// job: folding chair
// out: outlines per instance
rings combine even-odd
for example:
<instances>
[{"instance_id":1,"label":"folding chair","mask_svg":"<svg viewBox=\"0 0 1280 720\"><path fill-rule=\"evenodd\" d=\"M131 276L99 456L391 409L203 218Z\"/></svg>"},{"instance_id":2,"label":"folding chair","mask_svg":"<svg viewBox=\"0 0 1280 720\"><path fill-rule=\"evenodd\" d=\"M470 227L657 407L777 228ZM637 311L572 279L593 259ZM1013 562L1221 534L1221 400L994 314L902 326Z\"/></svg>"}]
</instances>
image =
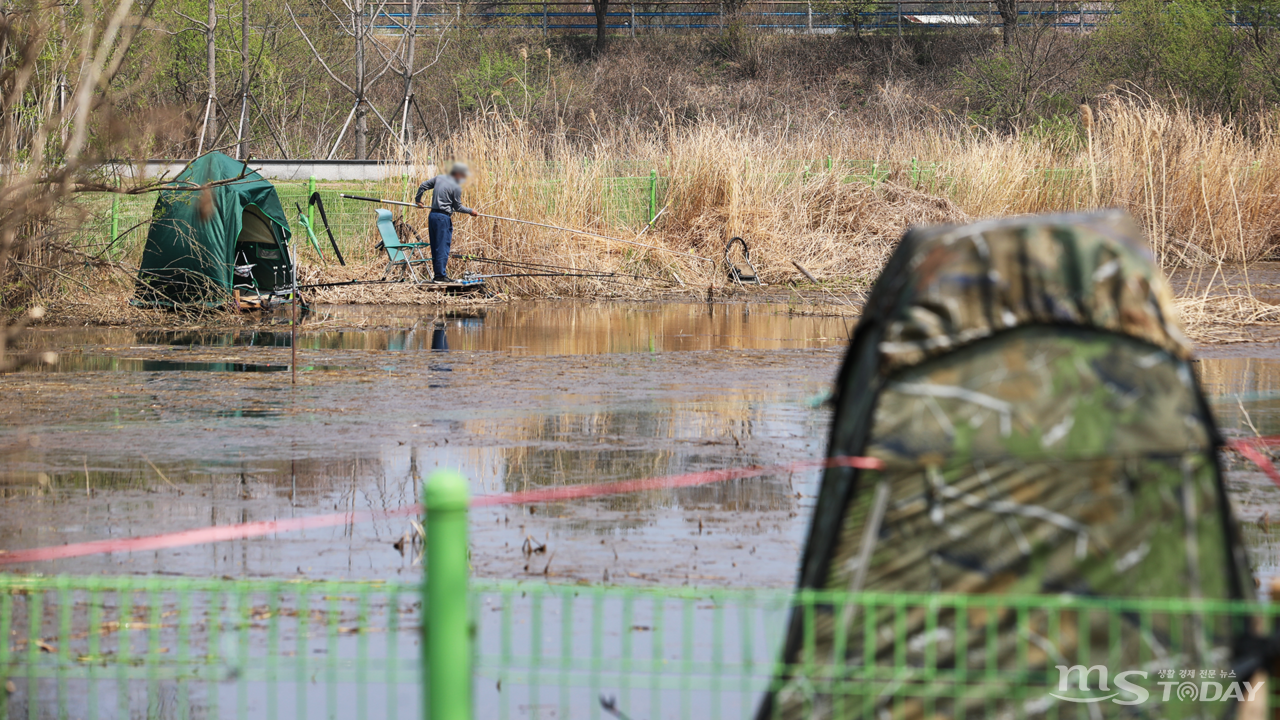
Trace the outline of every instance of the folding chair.
<instances>
[{"instance_id":1,"label":"folding chair","mask_svg":"<svg viewBox=\"0 0 1280 720\"><path fill-rule=\"evenodd\" d=\"M424 264L430 266L429 243L403 243L395 230L392 213L384 209L378 209L376 223L381 239L381 245L386 252L389 261L384 271L383 280L397 268L403 269L416 285L430 280L430 278L420 279L413 265ZM427 249L427 257L419 257L420 251Z\"/></svg>"}]
</instances>

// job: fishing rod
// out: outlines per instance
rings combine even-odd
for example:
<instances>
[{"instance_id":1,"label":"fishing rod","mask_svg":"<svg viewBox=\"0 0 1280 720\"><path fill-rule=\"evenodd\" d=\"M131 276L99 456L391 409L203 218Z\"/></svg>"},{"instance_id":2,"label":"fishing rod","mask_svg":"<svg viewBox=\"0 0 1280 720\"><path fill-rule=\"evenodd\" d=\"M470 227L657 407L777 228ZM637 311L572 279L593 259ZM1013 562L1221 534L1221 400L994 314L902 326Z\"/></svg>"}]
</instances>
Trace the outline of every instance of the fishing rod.
<instances>
[{"instance_id":1,"label":"fishing rod","mask_svg":"<svg viewBox=\"0 0 1280 720\"><path fill-rule=\"evenodd\" d=\"M614 237L592 232L513 218L482 213L478 213L478 217L482 217L562 231L587 236L594 237L662 252L684 256L697 260L714 264L716 261L686 252Z\"/></svg>"},{"instance_id":2,"label":"fishing rod","mask_svg":"<svg viewBox=\"0 0 1280 720\"><path fill-rule=\"evenodd\" d=\"M603 239L667 253L684 256L715 265L716 261L686 252L614 237L593 232L519 219L483 213L477 213L477 217L489 218L509 222L534 226ZM339 194L343 198L417 208L423 207L414 203L344 194Z\"/></svg>"},{"instance_id":3,"label":"fishing rod","mask_svg":"<svg viewBox=\"0 0 1280 720\"><path fill-rule=\"evenodd\" d=\"M348 281L299 285L297 289L311 289L361 285L391 284L404 283L404 280L352 280Z\"/></svg>"},{"instance_id":4,"label":"fishing rod","mask_svg":"<svg viewBox=\"0 0 1280 720\"><path fill-rule=\"evenodd\" d=\"M652 287L631 282L627 282L617 276L601 274L569 273L510 273L506 274L478 275L477 279L528 278L546 277L565 278L582 278L593 279L601 282L618 284L629 287L652 290Z\"/></svg>"},{"instance_id":5,"label":"fishing rod","mask_svg":"<svg viewBox=\"0 0 1280 720\"><path fill-rule=\"evenodd\" d=\"M628 273L615 271L594 273L586 272L582 269L523 261L501 260L474 255L453 253L451 258L492 264L534 271L559 271L563 273L581 273L577 276L589 277L623 277L635 280L647 280L657 282L669 283L670 281L662 278L634 273ZM553 276L554 272L550 274L544 276Z\"/></svg>"},{"instance_id":6,"label":"fishing rod","mask_svg":"<svg viewBox=\"0 0 1280 720\"><path fill-rule=\"evenodd\" d=\"M391 200L387 199L375 198L340 193L339 198L351 199L369 202L396 205L415 208L422 208L423 206L414 203Z\"/></svg>"},{"instance_id":7,"label":"fishing rod","mask_svg":"<svg viewBox=\"0 0 1280 720\"><path fill-rule=\"evenodd\" d=\"M605 280L617 281L618 276L609 274L574 273L554 272L545 272L543 273L513 273L480 275L474 276L481 279L507 278L561 277L574 278L587 278ZM622 277L626 280L626 275Z\"/></svg>"},{"instance_id":8,"label":"fishing rod","mask_svg":"<svg viewBox=\"0 0 1280 720\"><path fill-rule=\"evenodd\" d=\"M636 287L645 287L625 282L614 275L602 274L574 273L518 273L483 275L472 276L480 280L510 278L555 277L583 278L594 279L604 282L611 282ZM408 284L407 280L399 279L397 280L357 280L299 285L298 290L386 284Z\"/></svg>"},{"instance_id":9,"label":"fishing rod","mask_svg":"<svg viewBox=\"0 0 1280 720\"><path fill-rule=\"evenodd\" d=\"M643 276L635 276L621 275L614 273L595 273L573 272L571 268L569 272L544 272L514 273L479 275L473 276L478 279L510 278L553 277L588 278L606 281L619 282L623 279L648 279ZM338 287L389 284L402 284L408 282L402 279L395 280L355 280L299 285L297 289L318 289Z\"/></svg>"},{"instance_id":10,"label":"fishing rod","mask_svg":"<svg viewBox=\"0 0 1280 720\"><path fill-rule=\"evenodd\" d=\"M645 226L636 237L636 241L647 232L654 227L658 219L662 217L666 212L670 204L668 204L661 209Z\"/></svg>"}]
</instances>

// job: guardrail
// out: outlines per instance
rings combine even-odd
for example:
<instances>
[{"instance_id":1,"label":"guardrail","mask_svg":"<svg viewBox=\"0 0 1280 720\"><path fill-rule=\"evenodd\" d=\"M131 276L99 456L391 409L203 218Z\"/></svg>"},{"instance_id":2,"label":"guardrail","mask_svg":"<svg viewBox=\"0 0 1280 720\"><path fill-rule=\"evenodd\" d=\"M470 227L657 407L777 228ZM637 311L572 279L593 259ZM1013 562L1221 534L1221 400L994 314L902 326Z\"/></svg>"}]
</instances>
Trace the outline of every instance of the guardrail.
<instances>
[{"instance_id":1,"label":"guardrail","mask_svg":"<svg viewBox=\"0 0 1280 720\"><path fill-rule=\"evenodd\" d=\"M1275 605L1188 599L1108 598L1055 595L842 594L683 588L641 588L468 581L466 482L448 472L434 474L426 486L425 584L195 579L164 577L0 577L0 717L251 718L382 717L476 718L606 717L605 705L629 718L750 718L768 692L776 694L775 717L808 717L806 708L821 706L843 716L946 717L1055 717L1100 702L1105 715L1134 710L1158 717L1196 717L1207 708L1220 716L1242 697L1280 699L1268 680L1264 690L1233 654L1232 640L1247 634L1266 636L1275 629ZM804 641L783 657L782 639L790 621ZM821 640L838 618L845 623L833 646Z\"/></svg>"}]
</instances>

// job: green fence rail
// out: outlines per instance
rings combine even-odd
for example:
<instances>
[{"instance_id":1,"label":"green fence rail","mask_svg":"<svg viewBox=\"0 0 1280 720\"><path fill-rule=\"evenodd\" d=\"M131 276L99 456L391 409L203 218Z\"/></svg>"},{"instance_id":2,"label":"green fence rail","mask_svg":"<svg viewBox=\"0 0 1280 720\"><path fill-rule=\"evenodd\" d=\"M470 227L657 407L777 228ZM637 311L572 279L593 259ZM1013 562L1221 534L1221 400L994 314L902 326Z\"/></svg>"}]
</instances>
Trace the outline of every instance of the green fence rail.
<instances>
[{"instance_id":1,"label":"green fence rail","mask_svg":"<svg viewBox=\"0 0 1280 720\"><path fill-rule=\"evenodd\" d=\"M459 476L434 476L427 486L426 584L149 577L0 577L0 674L4 674L0 718L100 718L586 718L751 718L770 692L776 717L981 717L1040 718L1224 716L1241 697L1280 697L1234 665L1233 640L1248 633L1270 635L1278 611L1270 604L1179 599L977 595L804 593L688 588L644 588L467 581L465 486ZM791 622L803 641L785 653L782 643Z\"/></svg>"}]
</instances>

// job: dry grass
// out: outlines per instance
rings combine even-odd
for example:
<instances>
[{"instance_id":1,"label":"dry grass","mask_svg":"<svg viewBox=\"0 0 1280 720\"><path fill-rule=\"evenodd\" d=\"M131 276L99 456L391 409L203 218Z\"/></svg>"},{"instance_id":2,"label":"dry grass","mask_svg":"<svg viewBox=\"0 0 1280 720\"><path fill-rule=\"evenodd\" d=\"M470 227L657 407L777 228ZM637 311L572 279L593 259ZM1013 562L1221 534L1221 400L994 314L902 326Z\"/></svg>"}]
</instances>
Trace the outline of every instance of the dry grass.
<instances>
[{"instance_id":1,"label":"dry grass","mask_svg":"<svg viewBox=\"0 0 1280 720\"><path fill-rule=\"evenodd\" d=\"M762 279L773 286L803 279L792 263L799 262L819 277L831 300L801 299L794 312L851 312L905 229L910 225L964 222L986 217L1122 206L1139 218L1165 266L1248 262L1273 255L1280 238L1280 143L1276 116L1240 117L1237 124L1119 96L1105 98L1073 125L1021 136L996 135L969 125L888 84L868 98L866 111L782 126L675 121L644 128L621 122L595 122L570 132L531 131L516 120L491 119L472 123L438 144L423 145L415 150L420 168L432 158L458 158L473 166L465 200L482 212L583 230L615 238L634 239L643 226L616 222L614 177L658 171L663 183L658 205L668 204L660 223L640 240L675 252L648 250L587 235L479 218L458 218L454 251L514 261L547 263L585 272L614 272L631 277L612 279L553 277L498 279L491 286L512 297L652 298L673 291L721 296L729 285L720 258L730 237L745 236ZM1280 321L1277 313L1245 292L1222 290L1181 300L1190 335L1208 341L1245 337L1248 327ZM309 299L326 303L440 304L462 301L418 288L373 285L315 290ZM382 267L370 236L349 242L350 268L304 262L302 283L378 278ZM105 322L128 321L134 311L112 296L99 310ZM486 274L511 270L454 260L450 274L471 270ZM826 164L827 157L864 160L858 167ZM409 221L425 225L425 213L410 210ZM59 321L58 298L45 302ZM688 253L716 261L702 262L677 253Z\"/></svg>"},{"instance_id":2,"label":"dry grass","mask_svg":"<svg viewBox=\"0 0 1280 720\"><path fill-rule=\"evenodd\" d=\"M535 138L508 124L473 125L448 148L422 148L419 157L438 157L445 154L467 159L476 170L465 195L484 214L518 218L634 241L642 227L609 226L602 219L612 216L610 179L625 160L651 161L665 179L667 211L655 229L639 241L716 261L704 263L684 255L642 249L596 237L486 219L459 218L455 238L456 250L501 259L550 263L584 271L640 275L659 280L630 282L641 290L680 285L701 289L727 283L720 259L730 237L743 236L750 242L755 263L766 283L777 283L797 277L793 259L824 278L872 279L896 240L909 225L965 221L969 216L951 201L892 181L875 184L848 182L837 172L803 172L797 152L758 136L745 136L717 126L702 125L665 137L601 138L584 164L579 153L555 138ZM635 295L625 284L581 279L541 278L507 284L516 295Z\"/></svg>"},{"instance_id":3,"label":"dry grass","mask_svg":"<svg viewBox=\"0 0 1280 720\"><path fill-rule=\"evenodd\" d=\"M1188 338L1200 345L1253 342L1259 341L1256 331L1263 327L1275 329L1280 326L1280 306L1269 304L1258 299L1246 290L1227 290L1220 293L1178 298L1175 305Z\"/></svg>"},{"instance_id":4,"label":"dry grass","mask_svg":"<svg viewBox=\"0 0 1280 720\"><path fill-rule=\"evenodd\" d=\"M259 317L218 309L196 312L178 313L165 310L139 308L130 304L133 294L132 288L122 288L114 285L97 287L90 289L80 288L48 294L37 299L35 304L46 309L45 317L48 324L105 327L229 327L251 325L261 321Z\"/></svg>"},{"instance_id":5,"label":"dry grass","mask_svg":"<svg viewBox=\"0 0 1280 720\"><path fill-rule=\"evenodd\" d=\"M465 196L483 212L631 239L641 228L610 225L610 177L653 167L664 179L668 213L644 241L718 261L729 237L746 236L766 283L800 279L790 261L798 261L823 278L871 280L895 242L909 225L964 221L975 218L1113 207L1129 209L1147 230L1160 259L1168 266L1256 260L1271 254L1280 240L1280 149L1274 117L1244 118L1251 130L1216 119L1114 96L1076 125L1037 135L997 136L930 109L890 87L879 89L877 118L906 118L892 122L847 120L791 132L705 123L640 131L598 127L590 144L526 131L518 122L491 121L470 125L446 143L418 148L420 166L430 157L467 160L475 172ZM460 219L455 248L497 258L548 262L583 270L639 273L702 288L725 283L723 267L677 255L637 249L593 237L490 220ZM607 283L562 279L537 279L506 284L515 295L616 295ZM869 170L824 166L826 158L861 158L881 170L876 182L858 175Z\"/></svg>"}]
</instances>

